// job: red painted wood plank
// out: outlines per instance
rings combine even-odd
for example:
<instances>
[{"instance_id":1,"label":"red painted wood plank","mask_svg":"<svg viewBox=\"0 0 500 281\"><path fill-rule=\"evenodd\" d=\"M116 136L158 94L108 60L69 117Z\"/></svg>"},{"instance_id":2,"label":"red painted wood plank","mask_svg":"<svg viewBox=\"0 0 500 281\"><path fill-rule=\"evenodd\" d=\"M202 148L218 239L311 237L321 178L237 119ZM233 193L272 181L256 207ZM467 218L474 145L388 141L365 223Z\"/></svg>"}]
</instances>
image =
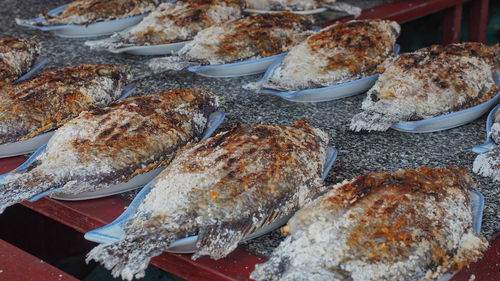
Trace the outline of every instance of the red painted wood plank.
<instances>
[{"instance_id":1,"label":"red painted wood plank","mask_svg":"<svg viewBox=\"0 0 500 281\"><path fill-rule=\"evenodd\" d=\"M469 41L485 43L486 39L486 30L488 18L488 10L489 0L473 0L471 3L470 10L469 33Z\"/></svg>"},{"instance_id":2,"label":"red painted wood plank","mask_svg":"<svg viewBox=\"0 0 500 281\"><path fill-rule=\"evenodd\" d=\"M0 280L19 281L59 280L76 281L79 280L49 264L48 264L36 257L31 255L0 239Z\"/></svg>"},{"instance_id":3,"label":"red painted wood plank","mask_svg":"<svg viewBox=\"0 0 500 281\"><path fill-rule=\"evenodd\" d=\"M491 239L489 249L485 252L483 258L479 261L473 264L459 272L449 281L468 281L472 280L483 281L496 281L500 280L500 231Z\"/></svg>"},{"instance_id":4,"label":"red painted wood plank","mask_svg":"<svg viewBox=\"0 0 500 281\"><path fill-rule=\"evenodd\" d=\"M443 27L442 40L441 44L446 45L452 43L456 43L460 42L461 25L462 19L462 3L455 6L450 8L449 8L444 11Z\"/></svg>"},{"instance_id":5,"label":"red painted wood plank","mask_svg":"<svg viewBox=\"0 0 500 281\"><path fill-rule=\"evenodd\" d=\"M27 158L25 157L8 157L10 158L6 158L0 159L0 174L3 174L8 172L16 168L26 161Z\"/></svg>"}]
</instances>

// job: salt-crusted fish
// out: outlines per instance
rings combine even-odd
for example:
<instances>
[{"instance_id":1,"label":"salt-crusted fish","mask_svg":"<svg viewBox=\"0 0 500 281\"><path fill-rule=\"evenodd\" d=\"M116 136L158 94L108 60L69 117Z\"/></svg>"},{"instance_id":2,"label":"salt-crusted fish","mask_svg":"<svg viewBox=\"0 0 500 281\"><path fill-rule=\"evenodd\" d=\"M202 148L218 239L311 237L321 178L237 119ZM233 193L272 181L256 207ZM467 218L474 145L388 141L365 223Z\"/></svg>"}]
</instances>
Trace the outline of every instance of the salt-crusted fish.
<instances>
[{"instance_id":1,"label":"salt-crusted fish","mask_svg":"<svg viewBox=\"0 0 500 281\"><path fill-rule=\"evenodd\" d=\"M16 83L7 83L0 88L0 144L9 143L24 140L57 128L78 115L82 111L106 106L120 97L125 86L132 76L127 65L100 65L86 64L82 65L47 71L34 78Z\"/></svg>"},{"instance_id":2,"label":"salt-crusted fish","mask_svg":"<svg viewBox=\"0 0 500 281\"><path fill-rule=\"evenodd\" d=\"M245 0L246 7L250 9L260 10L277 11L281 11L285 10L292 11L307 11L316 9L324 7L334 10L343 11L356 17L360 15L361 11L360 7L353 6L346 3L337 3L336 0Z\"/></svg>"},{"instance_id":3,"label":"salt-crusted fish","mask_svg":"<svg viewBox=\"0 0 500 281\"><path fill-rule=\"evenodd\" d=\"M39 21L16 19L16 23L20 23L36 25L64 25L69 24L82 25L86 25L101 21L111 20L129 17L150 12L159 4L160 0L108 0L104 1L100 0L74 0L66 5L62 12L53 16L48 15L45 11L41 11L46 21Z\"/></svg>"},{"instance_id":4,"label":"salt-crusted fish","mask_svg":"<svg viewBox=\"0 0 500 281\"><path fill-rule=\"evenodd\" d=\"M15 170L4 177L0 186L0 213L8 206L29 198L41 192L57 187L64 187L57 192L64 194L75 194L98 190L117 183L126 182L137 175L167 164L178 149L187 143L200 137L206 125L209 114L215 110L218 100L216 96L209 92L201 90L183 90L177 89L158 94L128 98L109 107L82 112L78 117L70 121L56 131L49 141L45 150L38 156L33 164L22 170Z\"/></svg>"},{"instance_id":5,"label":"salt-crusted fish","mask_svg":"<svg viewBox=\"0 0 500 281\"><path fill-rule=\"evenodd\" d=\"M300 121L290 127L266 125L238 125L231 129L205 141L187 148L180 152L167 168L154 180L150 192L141 203L136 212L125 225L126 237L116 242L98 246L89 253L87 260L95 260L100 262L107 268L112 270L112 274L130 280L135 277L142 277L150 259L164 251L175 240L198 233L197 250L192 259L208 254L211 258L220 259L230 253L245 236L266 225L275 219L290 214L323 189L321 182L321 174L325 161L328 138L327 134L318 129L310 129L304 121Z\"/></svg>"},{"instance_id":6,"label":"salt-crusted fish","mask_svg":"<svg viewBox=\"0 0 500 281\"><path fill-rule=\"evenodd\" d=\"M474 172L486 177L492 177L495 181L500 181L500 148L497 144L500 144L500 112L498 109L493 116L492 120L493 122L488 137L492 139L498 146L491 148L489 151L479 154L476 158L473 163L473 170Z\"/></svg>"},{"instance_id":7,"label":"salt-crusted fish","mask_svg":"<svg viewBox=\"0 0 500 281\"><path fill-rule=\"evenodd\" d=\"M0 40L0 86L5 82L11 82L17 79L27 72L28 72L38 57L40 52L40 46L36 40L32 39L2 38Z\"/></svg>"},{"instance_id":8,"label":"salt-crusted fish","mask_svg":"<svg viewBox=\"0 0 500 281\"><path fill-rule=\"evenodd\" d=\"M469 42L442 46L435 45L410 53L401 54L396 60L393 65L387 68L385 72L381 74L376 83L368 92L367 96L362 105L364 111L354 116L351 122L350 128L355 131L365 130L374 131L385 131L394 123L401 121L413 121L437 116L472 107L489 100L497 93L498 89L494 79L499 66L500 52L500 46L486 46L480 43L473 43Z\"/></svg>"},{"instance_id":9,"label":"salt-crusted fish","mask_svg":"<svg viewBox=\"0 0 500 281\"><path fill-rule=\"evenodd\" d=\"M150 66L155 72L170 70L181 70L190 65L211 64L223 64L245 60L262 58L285 52L304 39L309 33L312 23L310 18L285 12L276 14L252 15L241 19L230 21L212 26L199 32L191 42L187 44L178 52L178 56L151 59Z\"/></svg>"},{"instance_id":10,"label":"salt-crusted fish","mask_svg":"<svg viewBox=\"0 0 500 281\"><path fill-rule=\"evenodd\" d=\"M266 88L288 91L330 86L354 80L384 71L384 62L391 61L396 39L399 34L400 27L396 22L377 20L360 20L358 21L342 22L334 24L309 37L301 43L294 47L290 51L265 82L250 83L247 87L255 89Z\"/></svg>"},{"instance_id":11,"label":"salt-crusted fish","mask_svg":"<svg viewBox=\"0 0 500 281\"><path fill-rule=\"evenodd\" d=\"M463 168L429 168L421 167L416 169L400 170L393 173L379 172L358 177L347 183L332 187L330 191L297 212L282 230L291 234L275 251L266 263L258 265L250 277L256 280L308 280L323 281L350 280L354 281L385 280L435 280L445 273L457 270L479 259L489 243L475 232L473 228L468 189L476 185Z\"/></svg>"},{"instance_id":12,"label":"salt-crusted fish","mask_svg":"<svg viewBox=\"0 0 500 281\"><path fill-rule=\"evenodd\" d=\"M159 5L157 9L144 18L138 25L124 31L117 33L106 39L86 42L92 49L112 49L131 46L158 45L190 40L200 31L215 24L219 24L229 20L235 19L241 17L241 9L239 0L193 0L191 1L178 1L174 3L163 3Z\"/></svg>"}]
</instances>

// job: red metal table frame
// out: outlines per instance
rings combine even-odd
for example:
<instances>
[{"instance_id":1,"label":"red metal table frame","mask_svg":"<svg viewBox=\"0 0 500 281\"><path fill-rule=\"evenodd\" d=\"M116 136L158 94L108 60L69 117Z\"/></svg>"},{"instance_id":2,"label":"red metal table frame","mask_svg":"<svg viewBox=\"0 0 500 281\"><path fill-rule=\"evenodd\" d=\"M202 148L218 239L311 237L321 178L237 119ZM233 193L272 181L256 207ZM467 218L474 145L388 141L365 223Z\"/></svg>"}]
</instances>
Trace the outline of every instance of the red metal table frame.
<instances>
[{"instance_id":1,"label":"red metal table frame","mask_svg":"<svg viewBox=\"0 0 500 281\"><path fill-rule=\"evenodd\" d=\"M489 0L402 0L387 4L364 10L358 19L378 18L382 19L393 20L401 24L407 22L444 10L442 42L443 45L459 42L461 30L462 12L464 2L471 2L470 10L469 29L468 41L481 42L485 43L486 35L486 29L488 17L488 12ZM347 20L352 19L352 17L347 17L340 20ZM331 24L330 21L323 26Z\"/></svg>"}]
</instances>

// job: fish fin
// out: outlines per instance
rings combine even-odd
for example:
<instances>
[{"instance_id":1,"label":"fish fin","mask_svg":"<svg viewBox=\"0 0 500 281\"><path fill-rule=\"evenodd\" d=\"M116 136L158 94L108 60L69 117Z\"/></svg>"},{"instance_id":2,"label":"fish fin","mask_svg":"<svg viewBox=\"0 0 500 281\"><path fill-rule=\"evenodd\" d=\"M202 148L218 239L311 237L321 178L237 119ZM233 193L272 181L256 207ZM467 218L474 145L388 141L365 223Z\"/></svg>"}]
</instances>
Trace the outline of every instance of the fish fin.
<instances>
[{"instance_id":1,"label":"fish fin","mask_svg":"<svg viewBox=\"0 0 500 281\"><path fill-rule=\"evenodd\" d=\"M256 223L254 223L251 217L243 220L225 222L212 227L212 226L201 228L198 235L197 248L197 252L191 257L194 259L204 255L208 255L213 259L219 259L224 257L231 253L244 238L279 218L289 214L279 211L271 211L269 214L263 217Z\"/></svg>"},{"instance_id":2,"label":"fish fin","mask_svg":"<svg viewBox=\"0 0 500 281\"><path fill-rule=\"evenodd\" d=\"M350 128L352 130L358 132L362 130L373 131L385 131L389 129L395 122L399 121L396 117L372 111L365 111L354 115L351 121Z\"/></svg>"},{"instance_id":3,"label":"fish fin","mask_svg":"<svg viewBox=\"0 0 500 281\"><path fill-rule=\"evenodd\" d=\"M149 233L144 233L136 235L130 235L116 242L108 244L101 244L94 248L87 254L86 261L88 264L92 259L102 264L106 269L111 270L112 275L116 278L120 277L125 280L131 280L134 278L140 278L144 277L146 268L152 258L161 254L171 243L177 239L177 234L171 232L161 231L157 231L153 234Z\"/></svg>"},{"instance_id":4,"label":"fish fin","mask_svg":"<svg viewBox=\"0 0 500 281\"><path fill-rule=\"evenodd\" d=\"M34 196L45 190L37 185L33 186L32 180L34 177L29 173L25 173L11 172L11 174L7 175L6 178L2 179L3 183L0 183L0 214L8 207L17 203L21 202Z\"/></svg>"},{"instance_id":5,"label":"fish fin","mask_svg":"<svg viewBox=\"0 0 500 281\"><path fill-rule=\"evenodd\" d=\"M148 64L151 69L154 73L159 73L167 71L179 71L184 69L194 64L193 62L187 61L182 58L178 56L169 56L167 57L163 57L151 59Z\"/></svg>"},{"instance_id":6,"label":"fish fin","mask_svg":"<svg viewBox=\"0 0 500 281\"><path fill-rule=\"evenodd\" d=\"M490 150L477 156L473 163L473 171L476 173L486 177L492 177L495 181L500 181L500 147L495 147Z\"/></svg>"}]
</instances>

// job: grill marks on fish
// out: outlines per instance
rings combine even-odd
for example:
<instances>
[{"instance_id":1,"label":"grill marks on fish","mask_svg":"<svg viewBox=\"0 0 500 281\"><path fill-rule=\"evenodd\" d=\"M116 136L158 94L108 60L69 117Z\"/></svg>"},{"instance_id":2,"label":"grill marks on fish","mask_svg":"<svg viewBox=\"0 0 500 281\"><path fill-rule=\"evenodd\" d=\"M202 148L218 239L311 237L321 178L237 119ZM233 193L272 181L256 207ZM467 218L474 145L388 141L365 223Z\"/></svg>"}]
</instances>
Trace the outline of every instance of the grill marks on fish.
<instances>
[{"instance_id":1,"label":"grill marks on fish","mask_svg":"<svg viewBox=\"0 0 500 281\"><path fill-rule=\"evenodd\" d=\"M115 275L129 280L143 275L143 271L150 259L164 250L174 241L192 233L198 233L197 250L193 258L208 254L215 259L222 258L232 251L245 236L266 225L273 219L290 214L321 191L321 174L325 161L325 152L328 136L320 130L310 128L303 122L298 122L294 126L240 125L198 144L185 147L170 164L154 181L150 192L125 226L126 238L114 243L98 246L89 253L87 260L93 259L102 263ZM137 238L145 243L136 244Z\"/></svg>"},{"instance_id":2,"label":"grill marks on fish","mask_svg":"<svg viewBox=\"0 0 500 281\"><path fill-rule=\"evenodd\" d=\"M76 117L82 111L105 106L109 104L120 96L125 85L131 76L128 67L124 65L93 65L87 64L82 66L68 67L43 73L37 77L17 83L9 83L0 88L0 97L2 101L0 115L1 124L0 129L0 143L8 143L27 139L59 127L72 118Z\"/></svg>"},{"instance_id":3,"label":"grill marks on fish","mask_svg":"<svg viewBox=\"0 0 500 281\"><path fill-rule=\"evenodd\" d=\"M39 56L40 51L40 47L37 41L33 39L2 38L1 38L0 41L0 86L7 82L11 82L17 79L29 70Z\"/></svg>"},{"instance_id":4,"label":"grill marks on fish","mask_svg":"<svg viewBox=\"0 0 500 281\"><path fill-rule=\"evenodd\" d=\"M109 0L105 1L97 0L78 0L67 4L63 12L52 17L45 12L43 13L46 21L37 23L43 25L69 24L86 25L101 21L123 18L150 12L155 9L159 1L155 0Z\"/></svg>"},{"instance_id":5,"label":"grill marks on fish","mask_svg":"<svg viewBox=\"0 0 500 281\"><path fill-rule=\"evenodd\" d=\"M444 46L434 45L411 53L401 54L394 63L379 78L375 85L368 91L368 95L362 106L364 112L355 115L351 122L351 129L357 131L363 130L376 131L385 131L394 123L400 121L411 121L429 118L478 105L492 98L499 90L494 80L499 66L500 50L498 46L486 46L480 43L461 43Z\"/></svg>"},{"instance_id":6,"label":"grill marks on fish","mask_svg":"<svg viewBox=\"0 0 500 281\"><path fill-rule=\"evenodd\" d=\"M48 143L46 149L28 169L12 172L4 178L4 182L0 187L0 194L4 199L0 201L0 211L8 206L26 199L37 193L60 186L64 187L57 193L70 194L92 191L129 180L137 175L169 163L176 151L187 143L200 137L206 125L209 113L213 112L219 103L217 97L209 92L197 89L189 90L176 89L157 94L125 99L106 109L84 112L57 130ZM18 194L12 198L9 194Z\"/></svg>"},{"instance_id":7,"label":"grill marks on fish","mask_svg":"<svg viewBox=\"0 0 500 281\"><path fill-rule=\"evenodd\" d=\"M87 42L93 48L116 48L128 46L145 45L154 45L165 44L189 40L193 38L198 32L212 25L241 17L241 11L240 2L236 0L196 0L194 1L178 1L174 3L161 3L158 8L147 16L137 25L128 30L117 33L107 39Z\"/></svg>"},{"instance_id":8,"label":"grill marks on fish","mask_svg":"<svg viewBox=\"0 0 500 281\"><path fill-rule=\"evenodd\" d=\"M295 214L284 229L291 234L275 251L267 263L257 266L251 277L256 280L430 280L438 279L443 273L455 271L479 259L487 246L486 240L475 233L472 226L471 209L469 199L469 189L475 185L464 169L451 167L441 168L431 168L421 167L416 169L400 170L392 173L382 172L365 175L348 182L330 188L331 190Z\"/></svg>"},{"instance_id":9,"label":"grill marks on fish","mask_svg":"<svg viewBox=\"0 0 500 281\"><path fill-rule=\"evenodd\" d=\"M254 89L267 88L288 91L330 86L382 72L386 64L391 61L396 39L400 29L399 25L395 22L376 20L362 20L334 24L310 36L292 49L265 82L252 83L248 87Z\"/></svg>"},{"instance_id":10,"label":"grill marks on fish","mask_svg":"<svg viewBox=\"0 0 500 281\"><path fill-rule=\"evenodd\" d=\"M284 12L273 14L251 15L240 19L214 25L201 31L178 52L178 56L152 59L149 66L156 72L171 70L178 71L190 65L201 64L222 64L271 56L288 51L295 45L303 40L310 32L312 18Z\"/></svg>"}]
</instances>

